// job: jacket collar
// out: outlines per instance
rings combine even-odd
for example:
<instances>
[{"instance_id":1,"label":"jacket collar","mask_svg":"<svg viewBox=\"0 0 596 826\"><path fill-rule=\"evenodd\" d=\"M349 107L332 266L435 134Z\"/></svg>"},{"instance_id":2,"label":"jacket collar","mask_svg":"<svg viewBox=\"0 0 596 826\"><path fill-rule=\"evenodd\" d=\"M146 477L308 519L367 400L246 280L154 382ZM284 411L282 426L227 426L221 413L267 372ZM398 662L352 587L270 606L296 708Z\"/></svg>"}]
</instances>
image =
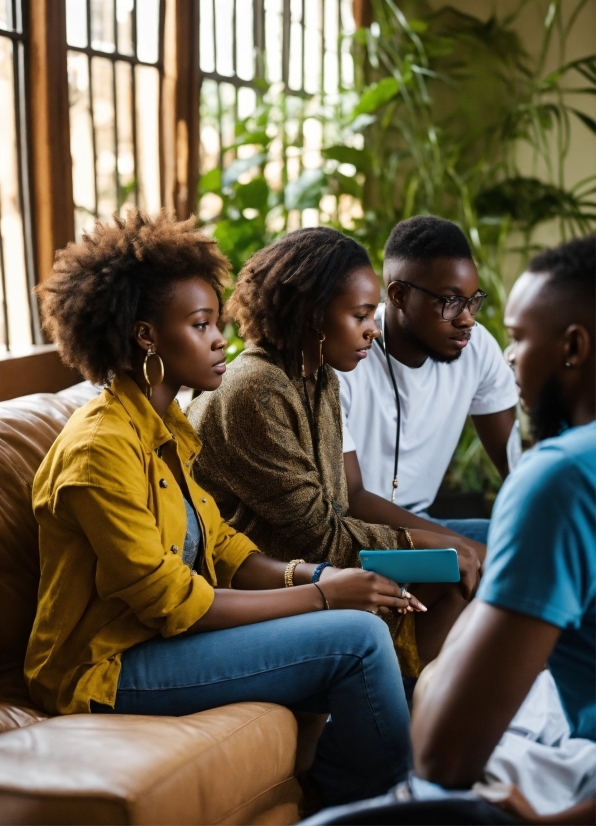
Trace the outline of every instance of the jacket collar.
<instances>
[{"instance_id":1,"label":"jacket collar","mask_svg":"<svg viewBox=\"0 0 596 826\"><path fill-rule=\"evenodd\" d=\"M180 457L185 460L193 459L200 452L202 445L194 430L180 409L176 399L170 405L163 419L156 412L134 380L126 374L115 377L107 391L115 397L127 412L143 446L148 453L172 440L178 442Z\"/></svg>"},{"instance_id":2,"label":"jacket collar","mask_svg":"<svg viewBox=\"0 0 596 826\"><path fill-rule=\"evenodd\" d=\"M237 358L254 358L271 363L282 370L290 382L295 386L303 389L303 381L301 377L292 378L288 375L280 352L272 347L268 348L258 345L249 343ZM328 377L334 371L328 364L324 364L323 368Z\"/></svg>"}]
</instances>

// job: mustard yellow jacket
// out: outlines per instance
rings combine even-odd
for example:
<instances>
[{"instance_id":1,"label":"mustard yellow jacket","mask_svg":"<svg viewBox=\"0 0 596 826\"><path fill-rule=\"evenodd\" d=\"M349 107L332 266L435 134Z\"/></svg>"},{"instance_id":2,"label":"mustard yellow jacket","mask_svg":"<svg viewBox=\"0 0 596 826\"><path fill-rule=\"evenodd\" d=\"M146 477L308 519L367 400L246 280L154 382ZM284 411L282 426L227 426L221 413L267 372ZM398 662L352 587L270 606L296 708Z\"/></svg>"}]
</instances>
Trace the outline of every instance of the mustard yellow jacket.
<instances>
[{"instance_id":1,"label":"mustard yellow jacket","mask_svg":"<svg viewBox=\"0 0 596 826\"><path fill-rule=\"evenodd\" d=\"M33 487L33 507L39 526L41 577L37 613L25 660L25 674L33 700L51 713L88 712L90 700L114 706L123 651L160 633L166 638L184 632L208 610L214 598L214 587L229 587L236 570L257 546L223 522L214 500L190 477L190 468L202 445L175 401L161 420L136 384L127 376L115 379L111 387L73 414L38 470ZM191 571L180 559L186 532L186 515L182 492L166 463L160 457L159 448L172 441L202 529L204 557L200 574Z\"/></svg>"}]
</instances>

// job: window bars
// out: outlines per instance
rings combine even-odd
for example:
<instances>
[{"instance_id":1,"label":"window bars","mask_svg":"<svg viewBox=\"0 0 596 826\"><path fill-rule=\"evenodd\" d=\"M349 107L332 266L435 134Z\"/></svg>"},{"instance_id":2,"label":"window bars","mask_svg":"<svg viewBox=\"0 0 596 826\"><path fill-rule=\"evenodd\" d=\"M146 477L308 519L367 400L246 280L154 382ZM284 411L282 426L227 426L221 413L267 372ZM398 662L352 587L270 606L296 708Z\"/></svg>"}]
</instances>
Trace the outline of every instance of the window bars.
<instances>
[{"instance_id":1,"label":"window bars","mask_svg":"<svg viewBox=\"0 0 596 826\"><path fill-rule=\"evenodd\" d=\"M22 0L0 0L0 109L3 118L0 139L0 352L18 351L41 340L36 303L31 291L35 284L35 271L33 251L29 181L30 170L25 85L26 22L23 18Z\"/></svg>"},{"instance_id":2,"label":"window bars","mask_svg":"<svg viewBox=\"0 0 596 826\"><path fill-rule=\"evenodd\" d=\"M66 0L71 150L73 165L73 184L75 207L75 227L77 235L96 218L105 219L132 203L154 214L162 206L159 141L160 94L163 60L164 2L157 0Z\"/></svg>"},{"instance_id":3,"label":"window bars","mask_svg":"<svg viewBox=\"0 0 596 826\"><path fill-rule=\"evenodd\" d=\"M292 157L288 166L289 153L281 151L277 164L281 161L289 172L298 177L309 152L313 165L319 164L322 138L320 123L307 116L307 104L311 98L318 97L333 104L341 90L353 88L354 70L351 48L352 36L355 30L351 0L200 0L201 137L200 166L203 174L216 167L224 170L240 155L235 146L235 124L252 115L265 88L272 84L297 104L302 101L302 111L298 105L292 105L292 116L288 122L289 140L282 137L279 143L302 147L300 157ZM202 219L209 221L207 211L201 210Z\"/></svg>"}]
</instances>

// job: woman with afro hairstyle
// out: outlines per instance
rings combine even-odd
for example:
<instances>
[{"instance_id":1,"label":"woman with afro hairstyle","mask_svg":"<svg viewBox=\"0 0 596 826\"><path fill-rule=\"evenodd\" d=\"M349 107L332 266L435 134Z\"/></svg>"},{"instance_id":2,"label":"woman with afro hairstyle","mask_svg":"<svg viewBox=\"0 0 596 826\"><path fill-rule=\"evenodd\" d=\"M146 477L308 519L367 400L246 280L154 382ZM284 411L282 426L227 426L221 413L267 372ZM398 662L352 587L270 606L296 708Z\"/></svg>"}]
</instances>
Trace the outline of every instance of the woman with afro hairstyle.
<instances>
[{"instance_id":1,"label":"woman with afro hairstyle","mask_svg":"<svg viewBox=\"0 0 596 826\"><path fill-rule=\"evenodd\" d=\"M315 564L287 565L259 553L255 543L225 524L212 497L189 474L202 445L174 400L182 384L211 392L219 386L225 369L225 341L218 327L222 290L230 266L213 241L197 230L193 219L177 223L164 214L153 220L135 210L110 224L97 223L93 231L57 254L53 276L39 288L45 328L57 344L63 360L90 380L107 385L100 395L73 414L40 467L33 486L33 507L39 524L41 573L38 607L24 667L32 698L53 715L84 712L183 715L239 701L276 702L296 710L331 715L318 745L308 784L326 805L381 793L405 776L409 767L408 713L398 666L386 625L375 614L380 610L412 611L412 601L391 580L356 569L316 571Z\"/></svg>"},{"instance_id":2,"label":"woman with afro hairstyle","mask_svg":"<svg viewBox=\"0 0 596 826\"><path fill-rule=\"evenodd\" d=\"M465 540L394 505L392 524L379 524L350 516L349 490L344 468L339 383L333 368L347 373L359 364L380 332L373 317L380 299L380 286L365 249L354 240L331 228L320 227L298 230L253 255L239 275L237 285L228 306L249 346L231 365L219 390L202 394L189 408L188 415L204 446L193 468L194 478L214 496L225 518L238 530L244 531L266 554L287 561L297 556L308 563L328 563L345 568L359 564L359 550L407 548L411 539L418 548L457 547L463 581L457 585L429 584L417 587L417 595L429 608L428 614L420 613L410 614L393 629L403 674L416 677L423 664L435 657L456 616L462 611L477 582L478 557ZM361 490L363 496L378 500L374 494Z\"/></svg>"}]
</instances>

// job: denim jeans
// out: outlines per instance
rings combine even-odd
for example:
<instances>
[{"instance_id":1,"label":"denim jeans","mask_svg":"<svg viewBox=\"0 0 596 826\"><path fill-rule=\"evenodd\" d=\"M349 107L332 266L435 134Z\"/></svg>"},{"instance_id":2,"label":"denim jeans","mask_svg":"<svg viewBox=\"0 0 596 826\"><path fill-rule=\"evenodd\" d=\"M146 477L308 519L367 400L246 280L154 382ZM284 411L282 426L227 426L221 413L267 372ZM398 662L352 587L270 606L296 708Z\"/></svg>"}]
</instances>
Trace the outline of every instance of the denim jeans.
<instances>
[{"instance_id":1,"label":"denim jeans","mask_svg":"<svg viewBox=\"0 0 596 826\"><path fill-rule=\"evenodd\" d=\"M126 651L122 657L122 666L114 709L93 703L91 711L162 715L184 715L236 702L263 701L277 703L296 710L330 714L319 743L308 781L326 805L352 801L379 794L406 777L411 764L408 713L399 667L388 628L380 618L364 611L330 610L239 627L165 639L159 636Z\"/></svg>"},{"instance_id":2,"label":"denim jeans","mask_svg":"<svg viewBox=\"0 0 596 826\"><path fill-rule=\"evenodd\" d=\"M418 515L424 518L444 526L464 536L483 544L487 544L488 531L490 523L490 519L482 518L446 519L438 519L430 517L427 513L419 513Z\"/></svg>"}]
</instances>

